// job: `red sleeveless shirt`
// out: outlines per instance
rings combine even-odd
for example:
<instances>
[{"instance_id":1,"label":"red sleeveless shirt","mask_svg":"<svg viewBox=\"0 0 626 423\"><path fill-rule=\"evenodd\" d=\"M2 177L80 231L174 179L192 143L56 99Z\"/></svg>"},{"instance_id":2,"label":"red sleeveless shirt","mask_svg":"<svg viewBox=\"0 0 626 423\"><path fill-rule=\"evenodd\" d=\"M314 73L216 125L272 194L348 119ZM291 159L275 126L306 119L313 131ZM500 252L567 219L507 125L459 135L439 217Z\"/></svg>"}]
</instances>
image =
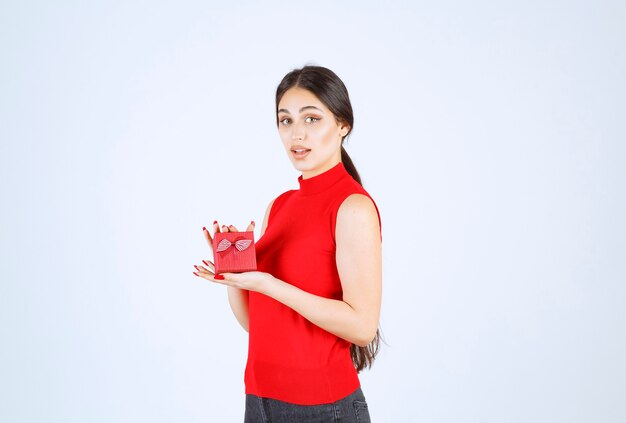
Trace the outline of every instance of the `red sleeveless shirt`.
<instances>
[{"instance_id":1,"label":"red sleeveless shirt","mask_svg":"<svg viewBox=\"0 0 626 423\"><path fill-rule=\"evenodd\" d=\"M287 306L261 293L249 291L249 347L244 379L246 393L304 405L331 403L350 394L361 385L350 355L351 343L315 325ZM342 300L342 288L336 264L335 224L338 210L342 202L351 194L358 193L366 195L374 202L380 223L380 214L374 201L361 185L355 181L340 162L332 168L309 179L298 178L300 189L287 191L277 197L272 205L264 235L256 241L257 269L318 296Z\"/></svg>"}]
</instances>

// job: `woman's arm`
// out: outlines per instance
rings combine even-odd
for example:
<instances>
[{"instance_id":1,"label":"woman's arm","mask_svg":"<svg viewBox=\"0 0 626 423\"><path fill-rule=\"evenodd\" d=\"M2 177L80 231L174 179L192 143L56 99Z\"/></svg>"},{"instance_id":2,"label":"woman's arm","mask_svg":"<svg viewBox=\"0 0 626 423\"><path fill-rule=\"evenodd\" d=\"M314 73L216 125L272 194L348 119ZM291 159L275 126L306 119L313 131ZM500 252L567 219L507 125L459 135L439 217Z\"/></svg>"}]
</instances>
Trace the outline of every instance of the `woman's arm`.
<instances>
[{"instance_id":1,"label":"woman's arm","mask_svg":"<svg viewBox=\"0 0 626 423\"><path fill-rule=\"evenodd\" d=\"M227 288L229 304L236 318L245 331L249 331L249 321L248 296L249 290L237 288L233 286L228 286ZM262 237L266 229L269 215L274 200L272 200L267 208L262 225L260 237L261 235Z\"/></svg>"},{"instance_id":2,"label":"woman's arm","mask_svg":"<svg viewBox=\"0 0 626 423\"><path fill-rule=\"evenodd\" d=\"M316 325L359 346L365 346L371 342L375 336L378 326L382 293L382 257L381 234L377 212L373 203L368 197L362 194L352 194L343 202L338 211L335 231L336 245L336 261L343 291L343 300L329 299L309 293L276 278L262 289L263 293L290 307Z\"/></svg>"},{"instance_id":3,"label":"woman's arm","mask_svg":"<svg viewBox=\"0 0 626 423\"><path fill-rule=\"evenodd\" d=\"M374 203L364 194L351 194L339 207L335 229L335 239L337 247L336 260L343 293L342 301L312 294L279 279L265 272L223 273L209 279L215 282L232 287L259 292L269 296L291 308L308 320L325 330L359 346L366 346L374 339L378 325L382 292L382 253L379 221Z\"/></svg>"},{"instance_id":4,"label":"woman's arm","mask_svg":"<svg viewBox=\"0 0 626 423\"><path fill-rule=\"evenodd\" d=\"M310 321L323 329L359 346L365 346L371 342L375 336L379 318L382 292L382 260L381 235L377 212L374 203L364 194L352 194L343 202L338 211L335 233L336 245L336 262L343 291L343 300L331 299L315 295L300 289L265 272L255 271L239 273L224 273L208 279L215 282L239 289L256 291L267 295L288 306ZM244 322L247 323L247 313Z\"/></svg>"}]
</instances>

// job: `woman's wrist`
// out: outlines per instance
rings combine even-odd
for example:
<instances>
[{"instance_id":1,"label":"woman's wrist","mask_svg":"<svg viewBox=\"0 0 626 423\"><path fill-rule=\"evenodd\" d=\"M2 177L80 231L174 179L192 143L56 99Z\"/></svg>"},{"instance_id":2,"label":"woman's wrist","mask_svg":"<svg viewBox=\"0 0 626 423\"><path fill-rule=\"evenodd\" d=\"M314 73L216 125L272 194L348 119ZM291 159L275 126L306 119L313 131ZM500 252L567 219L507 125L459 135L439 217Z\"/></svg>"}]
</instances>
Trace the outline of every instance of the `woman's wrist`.
<instances>
[{"instance_id":1,"label":"woman's wrist","mask_svg":"<svg viewBox=\"0 0 626 423\"><path fill-rule=\"evenodd\" d=\"M286 283L270 274L267 274L268 276L267 280L262 283L258 292L270 297L275 298L282 284Z\"/></svg>"}]
</instances>

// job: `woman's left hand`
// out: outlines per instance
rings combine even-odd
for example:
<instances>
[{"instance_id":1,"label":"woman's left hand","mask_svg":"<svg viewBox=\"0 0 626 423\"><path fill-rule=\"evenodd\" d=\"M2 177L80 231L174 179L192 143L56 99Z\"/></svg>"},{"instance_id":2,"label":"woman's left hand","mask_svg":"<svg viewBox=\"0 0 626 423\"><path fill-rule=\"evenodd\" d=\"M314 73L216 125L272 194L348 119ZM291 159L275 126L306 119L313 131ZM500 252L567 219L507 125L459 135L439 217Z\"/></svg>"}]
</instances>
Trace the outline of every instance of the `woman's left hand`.
<instances>
[{"instance_id":1,"label":"woman's left hand","mask_svg":"<svg viewBox=\"0 0 626 423\"><path fill-rule=\"evenodd\" d=\"M233 273L224 273L218 274L211 278L212 281L225 285L256 292L267 293L272 285L278 281L270 274L265 272L255 271L247 271L249 272Z\"/></svg>"},{"instance_id":2,"label":"woman's left hand","mask_svg":"<svg viewBox=\"0 0 626 423\"><path fill-rule=\"evenodd\" d=\"M256 271L252 271L237 273L226 273L214 274L214 266L212 262L203 260L203 262L210 264L213 270L211 271L202 266L195 266L196 270L195 274L208 280L214 282L221 284L251 291L266 293L273 283L274 283L278 280L270 274L265 272Z\"/></svg>"}]
</instances>

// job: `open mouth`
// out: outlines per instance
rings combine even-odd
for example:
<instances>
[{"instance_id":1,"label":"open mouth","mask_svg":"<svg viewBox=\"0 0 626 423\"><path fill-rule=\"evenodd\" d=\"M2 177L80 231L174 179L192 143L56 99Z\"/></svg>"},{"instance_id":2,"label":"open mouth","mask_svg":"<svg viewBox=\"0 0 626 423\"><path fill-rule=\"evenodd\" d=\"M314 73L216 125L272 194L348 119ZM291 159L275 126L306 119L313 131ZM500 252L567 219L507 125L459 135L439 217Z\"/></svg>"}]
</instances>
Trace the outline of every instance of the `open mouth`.
<instances>
[{"instance_id":1,"label":"open mouth","mask_svg":"<svg viewBox=\"0 0 626 423\"><path fill-rule=\"evenodd\" d=\"M296 159L304 159L308 154L311 150L312 149L300 148L294 148L292 149L291 149L293 156Z\"/></svg>"}]
</instances>

